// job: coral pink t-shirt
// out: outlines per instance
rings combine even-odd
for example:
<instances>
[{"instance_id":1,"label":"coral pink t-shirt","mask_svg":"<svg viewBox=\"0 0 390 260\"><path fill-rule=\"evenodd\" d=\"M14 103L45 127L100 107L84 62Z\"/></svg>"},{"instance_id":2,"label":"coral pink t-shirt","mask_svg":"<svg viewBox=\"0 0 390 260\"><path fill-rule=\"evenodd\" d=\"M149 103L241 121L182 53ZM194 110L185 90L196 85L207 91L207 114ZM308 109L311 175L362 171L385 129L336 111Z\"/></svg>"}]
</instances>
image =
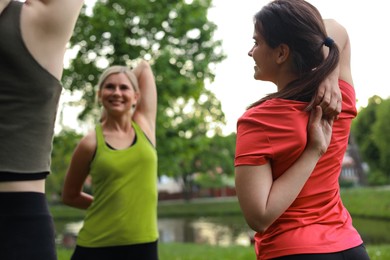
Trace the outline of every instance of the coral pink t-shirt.
<instances>
[{"instance_id":1,"label":"coral pink t-shirt","mask_svg":"<svg viewBox=\"0 0 390 260\"><path fill-rule=\"evenodd\" d=\"M339 83L343 98L342 111L338 119L334 123L331 143L327 151L321 158L298 196L292 204L264 233L255 233L255 248L258 259L269 259L287 255L311 253L327 253L345 250L359 245L363 243L362 239L352 224L351 216L343 205L340 196L338 179L344 154L347 148L351 121L357 114L354 88L340 79ZM235 166L246 165L262 165L269 161L271 165L274 180L283 174L299 157L305 148L307 140L307 125L310 113L303 111L308 103L281 99L271 99L246 111L238 121Z\"/></svg>"}]
</instances>

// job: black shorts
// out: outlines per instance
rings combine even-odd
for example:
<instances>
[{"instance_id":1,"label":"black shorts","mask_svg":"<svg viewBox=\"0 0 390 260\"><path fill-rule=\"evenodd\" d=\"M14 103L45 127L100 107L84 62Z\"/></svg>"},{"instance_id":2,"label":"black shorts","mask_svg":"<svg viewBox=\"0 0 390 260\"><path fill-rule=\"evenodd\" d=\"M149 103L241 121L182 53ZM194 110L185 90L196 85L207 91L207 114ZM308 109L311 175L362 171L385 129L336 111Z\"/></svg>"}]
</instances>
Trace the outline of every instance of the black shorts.
<instances>
[{"instance_id":1,"label":"black shorts","mask_svg":"<svg viewBox=\"0 0 390 260\"><path fill-rule=\"evenodd\" d=\"M0 260L57 260L56 254L54 225L52 217L49 211L45 195L46 194L34 192L0 192Z\"/></svg>"},{"instance_id":2,"label":"black shorts","mask_svg":"<svg viewBox=\"0 0 390 260\"><path fill-rule=\"evenodd\" d=\"M274 260L368 260L370 259L365 248L363 244L362 245L346 250L338 252L333 253L313 254L304 254L285 256L277 258L274 258Z\"/></svg>"},{"instance_id":3,"label":"black shorts","mask_svg":"<svg viewBox=\"0 0 390 260\"><path fill-rule=\"evenodd\" d=\"M139 244L131 245L120 246L104 247L92 248L88 247L76 246L74 253L72 256L71 260L113 260L111 259L120 260L158 260L158 243L156 240L155 242Z\"/></svg>"}]
</instances>

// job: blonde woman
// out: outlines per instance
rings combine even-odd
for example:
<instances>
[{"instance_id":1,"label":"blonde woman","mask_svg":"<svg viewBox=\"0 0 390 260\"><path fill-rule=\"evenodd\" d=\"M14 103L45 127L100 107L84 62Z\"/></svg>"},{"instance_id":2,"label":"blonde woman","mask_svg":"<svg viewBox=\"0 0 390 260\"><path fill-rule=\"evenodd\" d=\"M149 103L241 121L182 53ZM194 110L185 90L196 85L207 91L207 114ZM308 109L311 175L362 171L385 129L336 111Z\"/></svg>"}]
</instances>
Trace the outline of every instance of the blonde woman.
<instances>
[{"instance_id":1,"label":"blonde woman","mask_svg":"<svg viewBox=\"0 0 390 260\"><path fill-rule=\"evenodd\" d=\"M71 259L95 259L141 259L149 260L158 259L157 241L158 237L157 222L157 160L155 131L157 98L155 82L151 67L146 61L142 61L134 70L119 66L110 67L102 73L99 83L98 98L104 109L101 121L96 128L83 138L75 149L66 177L62 195L64 204L81 209L87 209L86 217L77 239L77 246ZM83 192L83 185L88 175L92 177L92 195Z\"/></svg>"}]
</instances>

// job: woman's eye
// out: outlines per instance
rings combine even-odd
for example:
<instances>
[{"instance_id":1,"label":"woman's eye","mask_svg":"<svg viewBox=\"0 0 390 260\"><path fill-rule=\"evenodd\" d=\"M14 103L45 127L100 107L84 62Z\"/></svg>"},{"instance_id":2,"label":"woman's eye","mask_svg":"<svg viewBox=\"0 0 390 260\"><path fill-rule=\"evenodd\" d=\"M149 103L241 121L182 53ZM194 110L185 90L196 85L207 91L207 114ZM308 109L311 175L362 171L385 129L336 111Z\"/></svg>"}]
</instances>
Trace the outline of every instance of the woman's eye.
<instances>
[{"instance_id":1,"label":"woman's eye","mask_svg":"<svg viewBox=\"0 0 390 260\"><path fill-rule=\"evenodd\" d=\"M104 87L107 89L113 89L116 87L112 84L108 84Z\"/></svg>"},{"instance_id":2,"label":"woman's eye","mask_svg":"<svg viewBox=\"0 0 390 260\"><path fill-rule=\"evenodd\" d=\"M122 90L126 90L130 89L130 87L126 85L121 85L120 88Z\"/></svg>"}]
</instances>

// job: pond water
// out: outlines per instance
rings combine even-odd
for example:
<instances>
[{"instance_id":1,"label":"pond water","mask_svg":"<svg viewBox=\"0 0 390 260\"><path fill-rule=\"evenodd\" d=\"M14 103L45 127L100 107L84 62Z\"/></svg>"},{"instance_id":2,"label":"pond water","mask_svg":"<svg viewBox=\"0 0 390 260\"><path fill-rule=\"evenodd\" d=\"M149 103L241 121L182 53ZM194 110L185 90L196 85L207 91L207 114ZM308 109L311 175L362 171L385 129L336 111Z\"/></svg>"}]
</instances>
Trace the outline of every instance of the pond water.
<instances>
[{"instance_id":1,"label":"pond water","mask_svg":"<svg viewBox=\"0 0 390 260\"><path fill-rule=\"evenodd\" d=\"M159 232L159 243L180 242L184 242L225 246L232 245L239 245L250 246L253 233L247 225L241 216L226 216L222 217L179 218L163 218L158 220ZM366 244L390 244L390 221L366 219L357 218L353 218L353 222ZM81 219L69 222L59 221L55 221L58 236L57 242L67 247L74 247L77 234L82 224Z\"/></svg>"}]
</instances>

